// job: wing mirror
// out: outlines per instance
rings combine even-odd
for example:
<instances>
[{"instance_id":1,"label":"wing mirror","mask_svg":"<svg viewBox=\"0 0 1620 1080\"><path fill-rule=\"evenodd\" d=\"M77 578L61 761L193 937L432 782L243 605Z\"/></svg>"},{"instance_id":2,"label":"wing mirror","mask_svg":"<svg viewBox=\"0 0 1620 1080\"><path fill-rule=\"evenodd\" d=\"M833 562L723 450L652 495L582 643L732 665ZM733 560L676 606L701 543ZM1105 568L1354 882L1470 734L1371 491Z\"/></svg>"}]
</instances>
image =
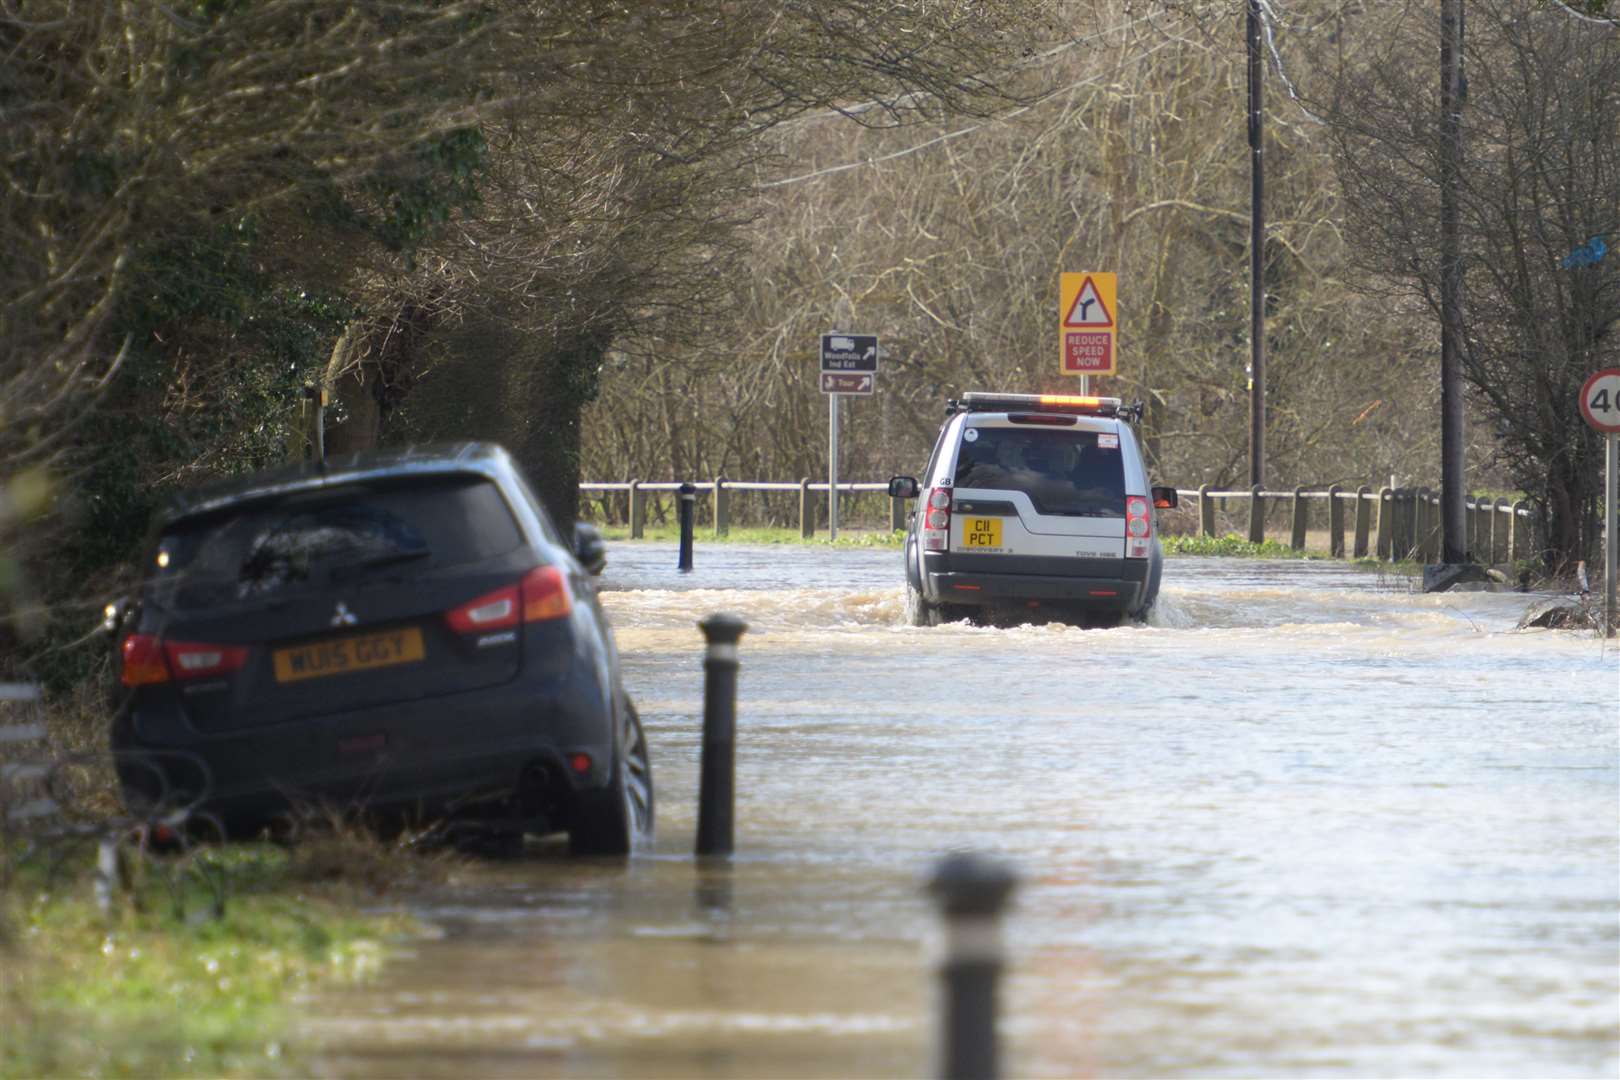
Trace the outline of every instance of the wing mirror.
<instances>
[{"instance_id":1,"label":"wing mirror","mask_svg":"<svg viewBox=\"0 0 1620 1080\"><path fill-rule=\"evenodd\" d=\"M1152 487L1151 492L1154 506L1158 509L1175 509L1178 505L1178 497L1177 490L1173 487Z\"/></svg>"},{"instance_id":2,"label":"wing mirror","mask_svg":"<svg viewBox=\"0 0 1620 1080\"><path fill-rule=\"evenodd\" d=\"M888 482L888 494L894 498L909 499L917 497L920 491L919 483L915 478L907 476L895 476Z\"/></svg>"},{"instance_id":3,"label":"wing mirror","mask_svg":"<svg viewBox=\"0 0 1620 1080\"><path fill-rule=\"evenodd\" d=\"M599 575L605 567L607 550L605 542L596 526L582 522L577 522L574 527L574 552L577 559L586 570L594 575Z\"/></svg>"}]
</instances>

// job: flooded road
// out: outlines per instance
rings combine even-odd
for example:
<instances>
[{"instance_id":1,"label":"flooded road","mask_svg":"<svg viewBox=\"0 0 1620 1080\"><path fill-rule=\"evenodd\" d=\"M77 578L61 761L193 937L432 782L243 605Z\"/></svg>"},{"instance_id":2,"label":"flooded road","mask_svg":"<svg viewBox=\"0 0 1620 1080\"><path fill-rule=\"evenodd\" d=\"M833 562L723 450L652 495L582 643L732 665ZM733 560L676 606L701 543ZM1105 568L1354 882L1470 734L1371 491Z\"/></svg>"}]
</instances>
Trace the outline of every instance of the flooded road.
<instances>
[{"instance_id":1,"label":"flooded road","mask_svg":"<svg viewBox=\"0 0 1620 1080\"><path fill-rule=\"evenodd\" d=\"M1328 563L1171 559L1153 624L1114 629L903 627L898 552L699 545L696 573L677 576L672 545L620 544L611 549L604 593L653 749L660 805L657 850L624 866L572 861L548 847L521 861L480 866L419 905L445 933L388 968L380 984L321 1001L313 1033L328 1043L327 1070L353 1076L922 1076L932 1072L934 916L918 882L940 852L971 847L1011 861L1024 876L1006 926L1011 964L1004 985L1004 1071L1015 1076L1610 1076L1620 1071L1620 770L1616 770L1620 655L1592 636L1512 629L1530 599L1517 594L1412 595L1405 581ZM692 859L701 714L701 615L721 610L742 614L736 858L729 867L698 868Z\"/></svg>"}]
</instances>

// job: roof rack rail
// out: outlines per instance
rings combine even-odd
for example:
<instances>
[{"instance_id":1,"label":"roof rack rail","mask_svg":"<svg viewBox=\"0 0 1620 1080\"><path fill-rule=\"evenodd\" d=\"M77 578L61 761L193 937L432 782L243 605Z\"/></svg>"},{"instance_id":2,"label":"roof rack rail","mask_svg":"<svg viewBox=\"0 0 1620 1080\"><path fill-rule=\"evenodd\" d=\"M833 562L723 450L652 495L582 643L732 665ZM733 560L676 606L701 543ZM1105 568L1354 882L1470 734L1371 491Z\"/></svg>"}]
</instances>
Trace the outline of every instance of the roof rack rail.
<instances>
[{"instance_id":1,"label":"roof rack rail","mask_svg":"<svg viewBox=\"0 0 1620 1080\"><path fill-rule=\"evenodd\" d=\"M960 412L1019 411L1052 412L1120 418L1139 423L1143 413L1143 404L1140 400L1126 407L1119 398L1066 395L968 392L959 399L947 399L947 416Z\"/></svg>"}]
</instances>

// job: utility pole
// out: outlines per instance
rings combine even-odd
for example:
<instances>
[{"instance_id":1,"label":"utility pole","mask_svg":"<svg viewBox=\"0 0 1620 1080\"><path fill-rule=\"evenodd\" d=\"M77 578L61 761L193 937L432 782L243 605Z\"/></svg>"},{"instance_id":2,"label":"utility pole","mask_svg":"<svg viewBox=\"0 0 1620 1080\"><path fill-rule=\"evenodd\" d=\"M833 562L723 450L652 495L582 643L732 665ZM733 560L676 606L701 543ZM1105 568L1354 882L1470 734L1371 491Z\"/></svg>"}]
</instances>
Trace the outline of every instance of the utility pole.
<instances>
[{"instance_id":1,"label":"utility pole","mask_svg":"<svg viewBox=\"0 0 1620 1080\"><path fill-rule=\"evenodd\" d=\"M1463 74L1464 0L1440 0L1441 46L1440 50L1441 82L1440 286L1441 300L1441 489L1442 563L1457 564L1468 561L1465 503L1463 404L1458 337L1462 326L1463 283L1460 238L1458 186L1462 161L1461 114L1467 90Z\"/></svg>"},{"instance_id":2,"label":"utility pole","mask_svg":"<svg viewBox=\"0 0 1620 1080\"><path fill-rule=\"evenodd\" d=\"M1251 326L1251 354L1249 366L1250 427L1250 485L1256 487L1263 486L1265 467L1265 338L1263 160L1263 72L1260 42L1261 26L1260 0L1246 0L1246 28L1248 92L1248 130L1251 170L1250 302Z\"/></svg>"}]
</instances>

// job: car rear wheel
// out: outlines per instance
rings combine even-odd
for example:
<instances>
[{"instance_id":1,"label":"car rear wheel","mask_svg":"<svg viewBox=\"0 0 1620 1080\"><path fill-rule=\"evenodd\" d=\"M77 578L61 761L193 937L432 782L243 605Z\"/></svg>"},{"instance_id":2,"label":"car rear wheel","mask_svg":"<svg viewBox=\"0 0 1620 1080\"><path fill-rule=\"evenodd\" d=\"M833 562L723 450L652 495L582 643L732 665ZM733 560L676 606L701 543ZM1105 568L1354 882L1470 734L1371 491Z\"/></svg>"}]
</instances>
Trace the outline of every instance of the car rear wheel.
<instances>
[{"instance_id":1,"label":"car rear wheel","mask_svg":"<svg viewBox=\"0 0 1620 1080\"><path fill-rule=\"evenodd\" d=\"M650 755L639 716L627 696L621 696L618 712L622 726L608 784L602 790L583 793L575 800L569 832L570 849L574 854L624 856L652 839L655 817L655 797Z\"/></svg>"},{"instance_id":2,"label":"car rear wheel","mask_svg":"<svg viewBox=\"0 0 1620 1080\"><path fill-rule=\"evenodd\" d=\"M932 625L931 617L932 609L915 587L907 581L904 605L904 616L906 625L914 627L920 627Z\"/></svg>"}]
</instances>

